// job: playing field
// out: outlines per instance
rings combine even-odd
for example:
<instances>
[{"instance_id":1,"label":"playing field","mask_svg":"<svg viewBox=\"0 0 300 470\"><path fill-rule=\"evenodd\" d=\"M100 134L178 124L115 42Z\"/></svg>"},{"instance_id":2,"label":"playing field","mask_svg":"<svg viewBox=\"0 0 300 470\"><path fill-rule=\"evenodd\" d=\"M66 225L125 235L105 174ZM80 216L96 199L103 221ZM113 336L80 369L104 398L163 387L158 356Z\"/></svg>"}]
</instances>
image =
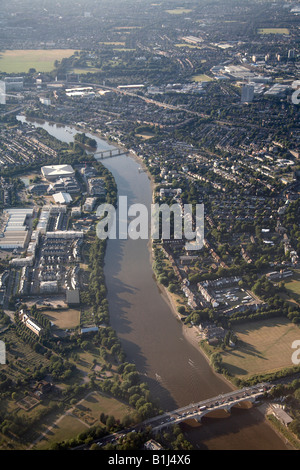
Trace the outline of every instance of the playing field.
<instances>
[{"instance_id":1,"label":"playing field","mask_svg":"<svg viewBox=\"0 0 300 470\"><path fill-rule=\"evenodd\" d=\"M294 298L299 304L300 300L300 270L295 270L294 273L293 278L289 281L285 283L285 287L292 298Z\"/></svg>"},{"instance_id":2,"label":"playing field","mask_svg":"<svg viewBox=\"0 0 300 470\"><path fill-rule=\"evenodd\" d=\"M140 134L136 134L136 136L141 138L145 140L151 139L151 138L155 136L155 134L151 132L144 132Z\"/></svg>"},{"instance_id":3,"label":"playing field","mask_svg":"<svg viewBox=\"0 0 300 470\"><path fill-rule=\"evenodd\" d=\"M83 74L92 73L96 73L101 71L101 69L93 67L88 67L86 68L73 68L71 71L72 73L77 74Z\"/></svg>"},{"instance_id":4,"label":"playing field","mask_svg":"<svg viewBox=\"0 0 300 470\"><path fill-rule=\"evenodd\" d=\"M101 426L100 417L102 412L109 415L113 415L117 419L122 420L123 417L132 411L132 408L121 402L113 398L103 396L97 392L93 392L84 399L78 402L69 413L52 423L52 427L50 427L49 431L45 436L35 447L35 449L40 450L47 449L51 444L76 437L80 433L87 430L92 426L96 425Z\"/></svg>"},{"instance_id":5,"label":"playing field","mask_svg":"<svg viewBox=\"0 0 300 470\"><path fill-rule=\"evenodd\" d=\"M74 54L75 50L69 49L55 49L51 50L9 50L0 54L0 72L13 73L27 73L30 68L34 68L37 72L49 72L53 70L55 60L61 61L64 58L70 57Z\"/></svg>"},{"instance_id":6,"label":"playing field","mask_svg":"<svg viewBox=\"0 0 300 470\"><path fill-rule=\"evenodd\" d=\"M170 10L166 10L167 13L172 14L177 14L175 15L186 13L186 14L192 12L192 10L191 9L187 9L180 7L178 7L178 8Z\"/></svg>"},{"instance_id":7,"label":"playing field","mask_svg":"<svg viewBox=\"0 0 300 470\"><path fill-rule=\"evenodd\" d=\"M202 82L211 81L214 79L204 74L199 74L201 75L196 75L192 77L192 80L196 82Z\"/></svg>"},{"instance_id":8,"label":"playing field","mask_svg":"<svg viewBox=\"0 0 300 470\"><path fill-rule=\"evenodd\" d=\"M109 41L111 42L99 42L99 44L111 46L125 46L125 42L113 41Z\"/></svg>"},{"instance_id":9,"label":"playing field","mask_svg":"<svg viewBox=\"0 0 300 470\"><path fill-rule=\"evenodd\" d=\"M258 34L289 34L289 29L285 28L262 28L258 29Z\"/></svg>"},{"instance_id":10,"label":"playing field","mask_svg":"<svg viewBox=\"0 0 300 470\"><path fill-rule=\"evenodd\" d=\"M52 310L42 311L43 315L44 315L53 323L60 329L72 329L78 326L80 322L80 310L74 309L68 309L64 310Z\"/></svg>"},{"instance_id":11,"label":"playing field","mask_svg":"<svg viewBox=\"0 0 300 470\"><path fill-rule=\"evenodd\" d=\"M222 352L223 362L230 372L236 377L245 378L246 376L274 371L286 367L293 367L292 356L294 351L291 346L294 340L300 340L300 328L295 324L284 318L274 318L269 320L247 323L239 325L233 328L238 338L238 342L237 347L229 351Z\"/></svg>"}]
</instances>

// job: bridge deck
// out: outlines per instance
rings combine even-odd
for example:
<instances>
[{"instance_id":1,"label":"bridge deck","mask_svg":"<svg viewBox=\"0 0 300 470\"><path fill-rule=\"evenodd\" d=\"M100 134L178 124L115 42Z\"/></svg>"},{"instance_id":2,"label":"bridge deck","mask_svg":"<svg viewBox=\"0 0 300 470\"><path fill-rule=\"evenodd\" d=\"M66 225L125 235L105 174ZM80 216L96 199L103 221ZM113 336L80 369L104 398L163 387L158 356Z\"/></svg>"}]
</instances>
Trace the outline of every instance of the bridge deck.
<instances>
[{"instance_id":1,"label":"bridge deck","mask_svg":"<svg viewBox=\"0 0 300 470\"><path fill-rule=\"evenodd\" d=\"M186 406L147 420L142 424L147 425L151 425L153 429L158 430L171 424L175 424L190 418L194 418L199 420L206 414L214 410L223 409L229 410L234 406L244 401L249 401L253 402L272 387L267 383L261 383L251 387L246 387L242 389L239 389L207 399L197 403L192 403Z\"/></svg>"}]
</instances>

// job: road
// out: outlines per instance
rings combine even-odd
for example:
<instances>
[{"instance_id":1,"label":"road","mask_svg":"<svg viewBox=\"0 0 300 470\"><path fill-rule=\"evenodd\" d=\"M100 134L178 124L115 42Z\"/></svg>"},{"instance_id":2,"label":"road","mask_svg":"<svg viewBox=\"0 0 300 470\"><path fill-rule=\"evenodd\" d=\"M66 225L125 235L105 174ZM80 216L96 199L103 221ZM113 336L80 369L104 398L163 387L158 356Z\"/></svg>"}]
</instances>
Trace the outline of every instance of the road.
<instances>
[{"instance_id":1,"label":"road","mask_svg":"<svg viewBox=\"0 0 300 470\"><path fill-rule=\"evenodd\" d=\"M195 419L199 422L203 416L212 411L226 409L228 412L232 406L235 406L245 401L249 401L254 402L266 392L268 392L274 386L266 382L249 387L239 389L207 399L197 403L192 403L186 406L146 420L132 427L115 433L93 441L95 443L101 447L109 443L116 444L119 440L121 438L132 432L138 432L151 425L152 432L157 432L164 428L174 424L178 424L188 419ZM86 444L78 447L73 450L81 450L87 448Z\"/></svg>"}]
</instances>

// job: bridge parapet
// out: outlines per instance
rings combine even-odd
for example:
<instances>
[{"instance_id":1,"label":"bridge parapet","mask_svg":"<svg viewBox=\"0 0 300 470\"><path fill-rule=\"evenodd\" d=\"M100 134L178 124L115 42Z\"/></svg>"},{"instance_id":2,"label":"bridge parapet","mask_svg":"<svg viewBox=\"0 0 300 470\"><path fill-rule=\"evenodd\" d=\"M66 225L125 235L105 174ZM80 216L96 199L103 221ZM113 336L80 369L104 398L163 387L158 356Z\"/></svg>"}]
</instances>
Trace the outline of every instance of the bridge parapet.
<instances>
[{"instance_id":1,"label":"bridge parapet","mask_svg":"<svg viewBox=\"0 0 300 470\"><path fill-rule=\"evenodd\" d=\"M193 403L185 407L164 414L158 417L150 419L144 422L144 424L151 424L154 430L158 430L171 425L180 423L189 419L194 419L200 422L203 417L209 413L216 410L221 410L223 409L230 412L232 407L237 405L246 401L253 403L258 398L262 396L264 392L271 388L270 384L265 383L263 384L259 384L239 390L240 389L197 403Z\"/></svg>"},{"instance_id":2,"label":"bridge parapet","mask_svg":"<svg viewBox=\"0 0 300 470\"><path fill-rule=\"evenodd\" d=\"M99 151L94 153L94 157L96 157L96 155L98 159L101 159L114 157L122 155L125 155L129 153L128 151L120 149L121 148L114 148L116 149L99 150Z\"/></svg>"}]
</instances>

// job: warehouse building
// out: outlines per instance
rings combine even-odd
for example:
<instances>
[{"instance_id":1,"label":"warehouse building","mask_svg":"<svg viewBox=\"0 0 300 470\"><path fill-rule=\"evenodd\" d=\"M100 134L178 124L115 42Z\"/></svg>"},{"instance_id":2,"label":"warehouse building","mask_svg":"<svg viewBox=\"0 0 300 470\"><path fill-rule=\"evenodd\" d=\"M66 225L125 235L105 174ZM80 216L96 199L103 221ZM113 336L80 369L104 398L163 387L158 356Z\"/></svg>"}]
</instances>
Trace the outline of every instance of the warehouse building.
<instances>
[{"instance_id":1,"label":"warehouse building","mask_svg":"<svg viewBox=\"0 0 300 470\"><path fill-rule=\"evenodd\" d=\"M25 209L8 209L4 211L5 218L6 222L3 227L0 236L0 249L24 249L28 236L28 232L26 224L27 218L33 216L34 208L27 208Z\"/></svg>"}]
</instances>

